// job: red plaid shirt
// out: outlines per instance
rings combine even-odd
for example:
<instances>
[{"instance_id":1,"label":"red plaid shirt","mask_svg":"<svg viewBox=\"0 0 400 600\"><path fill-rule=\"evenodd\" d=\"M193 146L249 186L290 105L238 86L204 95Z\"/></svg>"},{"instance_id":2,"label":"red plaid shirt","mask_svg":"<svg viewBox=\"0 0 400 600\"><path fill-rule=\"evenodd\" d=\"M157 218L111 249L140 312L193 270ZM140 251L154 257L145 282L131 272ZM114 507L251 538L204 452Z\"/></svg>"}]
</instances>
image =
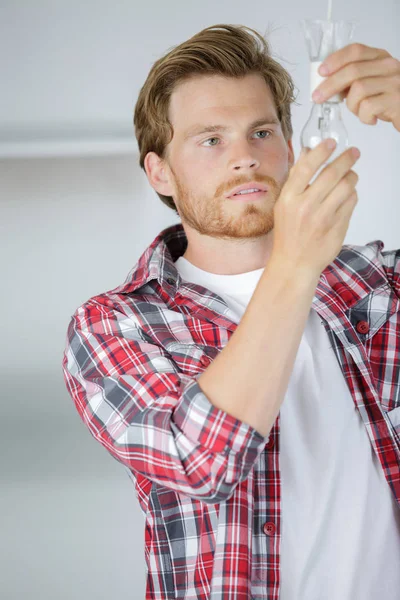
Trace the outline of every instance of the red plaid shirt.
<instances>
[{"instance_id":1,"label":"red plaid shirt","mask_svg":"<svg viewBox=\"0 0 400 600\"><path fill-rule=\"evenodd\" d=\"M197 379L229 340L237 325L224 316L225 301L209 290L181 279L173 262L186 251L187 240L181 223L163 230L145 251L120 287L90 298L73 313L68 329L63 368L66 385L79 413L92 435L126 468L133 481L145 519L145 556L147 567L146 599L279 600L280 580L281 503L279 462L280 420L279 414L268 437L262 437L255 429L214 406L198 386ZM387 481L400 507L400 250L382 251L384 243L376 239L365 246L345 245L335 260L322 272L312 304L322 320Z\"/></svg>"}]
</instances>

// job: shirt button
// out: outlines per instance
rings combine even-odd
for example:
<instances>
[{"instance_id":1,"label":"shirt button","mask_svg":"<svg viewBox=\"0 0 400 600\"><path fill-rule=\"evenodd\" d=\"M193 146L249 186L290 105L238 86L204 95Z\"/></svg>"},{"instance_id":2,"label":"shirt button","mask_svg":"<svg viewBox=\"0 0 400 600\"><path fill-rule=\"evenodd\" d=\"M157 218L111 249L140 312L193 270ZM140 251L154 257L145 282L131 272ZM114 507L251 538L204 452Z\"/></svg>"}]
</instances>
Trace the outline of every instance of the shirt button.
<instances>
[{"instance_id":1,"label":"shirt button","mask_svg":"<svg viewBox=\"0 0 400 600\"><path fill-rule=\"evenodd\" d=\"M208 366L210 362L209 356L203 355L200 360L200 364L203 366Z\"/></svg>"},{"instance_id":2,"label":"shirt button","mask_svg":"<svg viewBox=\"0 0 400 600\"><path fill-rule=\"evenodd\" d=\"M265 534L270 536L273 535L276 531L276 527L274 523L272 522L266 522L263 527L263 530Z\"/></svg>"},{"instance_id":3,"label":"shirt button","mask_svg":"<svg viewBox=\"0 0 400 600\"><path fill-rule=\"evenodd\" d=\"M366 321L359 321L356 325L356 329L358 332L362 334L366 334L369 330L369 323Z\"/></svg>"},{"instance_id":4,"label":"shirt button","mask_svg":"<svg viewBox=\"0 0 400 600\"><path fill-rule=\"evenodd\" d=\"M168 284L173 285L175 284L175 280L173 278L169 277L166 280Z\"/></svg>"},{"instance_id":5,"label":"shirt button","mask_svg":"<svg viewBox=\"0 0 400 600\"><path fill-rule=\"evenodd\" d=\"M266 449L272 449L274 447L275 443L274 437L271 435L267 443L266 444Z\"/></svg>"}]
</instances>

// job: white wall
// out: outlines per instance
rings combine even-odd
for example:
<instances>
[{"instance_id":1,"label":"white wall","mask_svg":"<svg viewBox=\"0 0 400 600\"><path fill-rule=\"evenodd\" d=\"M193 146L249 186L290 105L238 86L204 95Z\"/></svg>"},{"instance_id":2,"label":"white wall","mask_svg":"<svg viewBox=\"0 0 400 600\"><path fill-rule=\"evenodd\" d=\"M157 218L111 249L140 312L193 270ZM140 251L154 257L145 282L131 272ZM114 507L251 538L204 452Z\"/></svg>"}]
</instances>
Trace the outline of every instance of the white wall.
<instances>
[{"instance_id":1,"label":"white wall","mask_svg":"<svg viewBox=\"0 0 400 600\"><path fill-rule=\"evenodd\" d=\"M77 415L63 382L61 363L68 321L76 307L93 295L112 288L121 283L147 245L165 227L178 221L176 215L161 203L138 166L132 124L133 105L152 63L164 52L206 26L221 23L241 23L262 31L273 30L270 40L282 64L290 71L300 92L293 114L296 155L299 150L298 135L310 111L307 53L298 21L303 17L326 17L319 0L245 3L205 0L201 3L173 2L96 2L2 1L0 8L0 152L19 154L20 158L3 158L0 162L0 180L2 283L1 305L2 321L0 455L1 466L0 523L0 588L5 599L100 600L118 597L144 599L143 518L131 483L121 466L92 438ZM352 145L357 145L363 154L357 166L359 199L345 242L363 244L374 239L383 239L386 250L400 246L399 158L400 134L384 122L372 127L359 123L343 104L343 112ZM384 49L400 59L400 6L396 0L387 0L383 3L334 1L334 18L357 19L356 41Z\"/></svg>"}]
</instances>

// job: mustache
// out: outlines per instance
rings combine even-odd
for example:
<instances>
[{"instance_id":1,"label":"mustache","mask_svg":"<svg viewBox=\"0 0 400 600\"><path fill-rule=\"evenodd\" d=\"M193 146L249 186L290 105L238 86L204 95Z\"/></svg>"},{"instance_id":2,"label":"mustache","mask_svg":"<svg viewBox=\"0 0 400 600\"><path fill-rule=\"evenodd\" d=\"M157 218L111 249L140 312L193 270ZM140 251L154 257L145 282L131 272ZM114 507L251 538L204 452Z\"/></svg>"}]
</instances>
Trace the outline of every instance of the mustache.
<instances>
[{"instance_id":1,"label":"mustache","mask_svg":"<svg viewBox=\"0 0 400 600\"><path fill-rule=\"evenodd\" d=\"M264 184L270 188L271 190L276 192L280 190L280 186L274 178L266 175L262 176L258 174L250 178L242 176L231 180L229 182L225 182L217 187L215 194L217 197L226 195L230 190L234 188L248 183L253 182Z\"/></svg>"}]
</instances>

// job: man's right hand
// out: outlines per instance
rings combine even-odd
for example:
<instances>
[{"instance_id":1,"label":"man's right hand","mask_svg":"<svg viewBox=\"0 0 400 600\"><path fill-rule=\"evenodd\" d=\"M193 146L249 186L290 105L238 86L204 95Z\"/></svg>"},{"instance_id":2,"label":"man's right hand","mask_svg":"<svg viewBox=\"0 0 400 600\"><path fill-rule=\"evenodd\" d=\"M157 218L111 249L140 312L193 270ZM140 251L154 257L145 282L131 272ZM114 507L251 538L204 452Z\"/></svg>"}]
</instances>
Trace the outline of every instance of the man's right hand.
<instances>
[{"instance_id":1,"label":"man's right hand","mask_svg":"<svg viewBox=\"0 0 400 600\"><path fill-rule=\"evenodd\" d=\"M281 264L285 263L317 278L321 273L339 254L349 225L350 218L359 198L355 189L359 176L351 169L360 156L357 148L349 148L322 170L311 186L308 184L332 154L336 145L331 150L328 145L329 140L325 140L316 147L302 154L292 168L274 207L274 228L273 247L270 260L276 260ZM355 157L354 150L358 153Z\"/></svg>"}]
</instances>

